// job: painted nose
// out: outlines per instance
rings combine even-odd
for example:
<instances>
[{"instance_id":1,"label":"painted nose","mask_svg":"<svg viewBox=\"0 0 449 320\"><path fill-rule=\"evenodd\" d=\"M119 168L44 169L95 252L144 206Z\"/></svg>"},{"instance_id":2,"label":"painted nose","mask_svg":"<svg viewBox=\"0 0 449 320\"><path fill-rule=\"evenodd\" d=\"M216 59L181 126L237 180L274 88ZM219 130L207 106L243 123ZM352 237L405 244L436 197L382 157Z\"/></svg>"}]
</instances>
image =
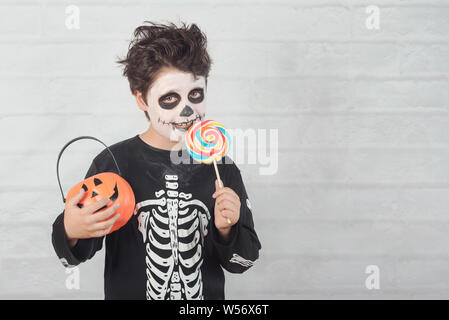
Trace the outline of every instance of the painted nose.
<instances>
[{"instance_id":1,"label":"painted nose","mask_svg":"<svg viewBox=\"0 0 449 320\"><path fill-rule=\"evenodd\" d=\"M187 104L183 109L181 113L180 112L180 116L187 117L193 114L194 112L191 107L190 108Z\"/></svg>"}]
</instances>

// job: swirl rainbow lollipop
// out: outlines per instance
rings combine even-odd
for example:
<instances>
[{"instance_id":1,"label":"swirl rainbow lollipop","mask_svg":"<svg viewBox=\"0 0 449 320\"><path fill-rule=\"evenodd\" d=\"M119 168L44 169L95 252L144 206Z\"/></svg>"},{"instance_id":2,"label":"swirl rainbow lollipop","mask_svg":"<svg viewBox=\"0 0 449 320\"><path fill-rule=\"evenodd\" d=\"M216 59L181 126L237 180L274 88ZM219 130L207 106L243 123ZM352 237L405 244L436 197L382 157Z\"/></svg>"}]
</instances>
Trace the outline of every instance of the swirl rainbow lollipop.
<instances>
[{"instance_id":1,"label":"swirl rainbow lollipop","mask_svg":"<svg viewBox=\"0 0 449 320\"><path fill-rule=\"evenodd\" d=\"M207 164L213 163L220 188L223 188L223 182L221 181L217 165L217 161L220 161L228 152L230 144L230 136L225 126L213 120L207 120L202 122L198 122L190 127L186 133L185 142L186 148L192 158L199 162ZM227 223L230 223L229 218Z\"/></svg>"},{"instance_id":2,"label":"swirl rainbow lollipop","mask_svg":"<svg viewBox=\"0 0 449 320\"><path fill-rule=\"evenodd\" d=\"M230 137L225 126L213 120L207 120L202 122L198 122L190 127L187 132L185 142L187 150L193 159L199 162L209 164L209 163L218 161L227 154L230 143Z\"/></svg>"}]
</instances>

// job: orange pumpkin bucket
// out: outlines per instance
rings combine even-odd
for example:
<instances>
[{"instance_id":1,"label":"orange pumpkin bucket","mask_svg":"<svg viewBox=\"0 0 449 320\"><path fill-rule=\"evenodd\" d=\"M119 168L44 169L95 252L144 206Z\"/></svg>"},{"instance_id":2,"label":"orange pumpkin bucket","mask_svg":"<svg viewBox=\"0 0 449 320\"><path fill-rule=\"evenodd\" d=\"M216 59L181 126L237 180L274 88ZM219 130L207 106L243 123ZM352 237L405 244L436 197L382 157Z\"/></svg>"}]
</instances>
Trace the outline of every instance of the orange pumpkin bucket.
<instances>
[{"instance_id":1,"label":"orange pumpkin bucket","mask_svg":"<svg viewBox=\"0 0 449 320\"><path fill-rule=\"evenodd\" d=\"M135 197L132 189L128 182L121 176L120 170L113 154L107 145L98 139L90 136L81 136L70 141L63 147L59 154L57 162L57 177L59 186L64 203L69 200L83 188L85 191L83 198L78 202L78 207L82 208L105 198L111 198L107 205L99 209L95 213L101 212L119 201L120 207L115 211L121 215L114 224L109 233L116 231L126 224L132 216L135 205ZM80 182L71 188L65 200L60 180L59 171L59 162L63 152L72 143L81 139L91 139L102 143L110 153L117 169L118 173L108 172L99 173Z\"/></svg>"}]
</instances>

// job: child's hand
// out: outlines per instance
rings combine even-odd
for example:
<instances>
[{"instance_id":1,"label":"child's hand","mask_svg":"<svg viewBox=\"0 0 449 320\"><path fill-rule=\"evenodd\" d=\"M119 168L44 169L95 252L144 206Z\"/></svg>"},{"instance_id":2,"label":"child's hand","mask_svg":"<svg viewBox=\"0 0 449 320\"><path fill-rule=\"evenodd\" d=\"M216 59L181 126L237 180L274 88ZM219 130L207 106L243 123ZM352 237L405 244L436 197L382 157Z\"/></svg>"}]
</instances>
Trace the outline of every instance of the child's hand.
<instances>
[{"instance_id":1,"label":"child's hand","mask_svg":"<svg viewBox=\"0 0 449 320\"><path fill-rule=\"evenodd\" d=\"M79 193L66 202L64 216L64 225L67 237L70 246L73 247L76 243L78 239L92 238L104 236L109 232L115 222L119 218L120 214L113 215L118 208L119 204L118 203L100 212L96 213L94 212L106 205L110 200L109 198L103 199L80 209L77 205L84 195L84 188Z\"/></svg>"},{"instance_id":2,"label":"child's hand","mask_svg":"<svg viewBox=\"0 0 449 320\"><path fill-rule=\"evenodd\" d=\"M239 221L241 203L238 195L231 189L227 187L220 188L217 180L215 180L215 186L216 190L212 197L216 199L215 204L215 226L219 231L225 238L229 233L231 227Z\"/></svg>"}]
</instances>

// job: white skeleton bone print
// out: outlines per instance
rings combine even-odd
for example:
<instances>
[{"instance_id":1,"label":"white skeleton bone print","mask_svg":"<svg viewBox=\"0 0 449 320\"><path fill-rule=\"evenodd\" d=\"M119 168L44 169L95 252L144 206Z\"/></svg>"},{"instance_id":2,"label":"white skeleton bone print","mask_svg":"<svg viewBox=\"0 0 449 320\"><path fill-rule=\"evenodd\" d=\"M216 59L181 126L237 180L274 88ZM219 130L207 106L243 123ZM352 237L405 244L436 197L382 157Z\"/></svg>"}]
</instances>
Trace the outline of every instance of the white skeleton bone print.
<instances>
[{"instance_id":1,"label":"white skeleton bone print","mask_svg":"<svg viewBox=\"0 0 449 320\"><path fill-rule=\"evenodd\" d=\"M204 299L202 277L200 268L203 262L202 251L204 244L204 238L207 234L207 227L211 217L208 209L203 202L192 198L192 194L178 191L178 175L165 175L165 188L155 192L155 198L142 201L136 204L134 215L138 214L138 228L142 235L146 250L146 272L147 276L146 293L147 300L166 299L174 300L183 299Z\"/></svg>"}]
</instances>

